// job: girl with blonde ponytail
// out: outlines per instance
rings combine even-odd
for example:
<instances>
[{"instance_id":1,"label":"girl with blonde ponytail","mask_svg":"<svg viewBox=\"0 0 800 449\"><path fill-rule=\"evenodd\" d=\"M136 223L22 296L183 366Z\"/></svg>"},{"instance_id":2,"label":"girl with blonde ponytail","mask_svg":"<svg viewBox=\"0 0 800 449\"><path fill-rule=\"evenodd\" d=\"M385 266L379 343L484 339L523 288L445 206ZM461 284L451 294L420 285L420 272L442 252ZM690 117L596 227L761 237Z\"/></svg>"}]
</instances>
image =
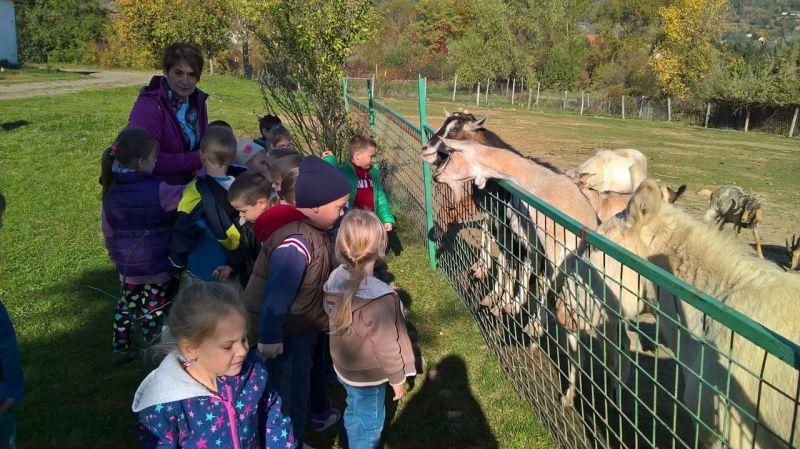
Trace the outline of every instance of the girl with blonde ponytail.
<instances>
[{"instance_id":1,"label":"girl with blonde ponytail","mask_svg":"<svg viewBox=\"0 0 800 449\"><path fill-rule=\"evenodd\" d=\"M344 263L333 271L325 286L324 306L330 320L330 347L334 368L340 381L347 392L347 405L344 415L344 424L351 449L372 449L378 446L385 416L384 400L387 383L391 385L395 400L399 400L405 392L405 377L416 375L413 351L406 327L399 297L395 291L373 275L375 263L383 258L386 251L387 239L383 224L373 212L355 209L347 214L342 221L336 241L336 258Z\"/></svg>"}]
</instances>

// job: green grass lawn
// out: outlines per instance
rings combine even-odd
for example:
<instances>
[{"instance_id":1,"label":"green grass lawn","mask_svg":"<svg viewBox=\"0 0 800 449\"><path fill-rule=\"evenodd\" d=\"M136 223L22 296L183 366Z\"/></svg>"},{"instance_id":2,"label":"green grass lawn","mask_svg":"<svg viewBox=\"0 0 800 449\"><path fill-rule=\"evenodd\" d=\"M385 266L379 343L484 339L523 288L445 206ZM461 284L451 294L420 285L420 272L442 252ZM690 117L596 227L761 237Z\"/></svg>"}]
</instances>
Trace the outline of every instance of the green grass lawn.
<instances>
[{"instance_id":1,"label":"green grass lawn","mask_svg":"<svg viewBox=\"0 0 800 449\"><path fill-rule=\"evenodd\" d=\"M133 432L136 416L129 410L134 390L147 371L139 364L110 368L113 297L119 286L104 249L99 226L99 155L125 123L138 88L130 87L56 96L0 101L0 189L9 200L5 226L0 234L0 294L16 327L26 379L26 396L17 416L20 448L109 448L134 447ZM427 268L425 248L404 233L405 251L389 263L410 306L409 318L418 331L428 367L437 367L433 376L420 376L415 389L404 399L386 430L390 448L476 447L533 448L554 446L542 426L533 420L527 405L518 398L484 344L474 323L440 274ZM210 118L230 121L238 134L255 135L257 127L254 112L263 111L263 101L255 84L227 77L205 77L200 86L211 95L208 103ZM311 437L322 448L334 438L332 434Z\"/></svg>"},{"instance_id":2,"label":"green grass lawn","mask_svg":"<svg viewBox=\"0 0 800 449\"><path fill-rule=\"evenodd\" d=\"M7 85L24 83L56 81L86 78L88 75L81 73L70 71L63 71L59 69L31 67L22 67L18 69L7 69L0 74L0 85Z\"/></svg>"}]
</instances>

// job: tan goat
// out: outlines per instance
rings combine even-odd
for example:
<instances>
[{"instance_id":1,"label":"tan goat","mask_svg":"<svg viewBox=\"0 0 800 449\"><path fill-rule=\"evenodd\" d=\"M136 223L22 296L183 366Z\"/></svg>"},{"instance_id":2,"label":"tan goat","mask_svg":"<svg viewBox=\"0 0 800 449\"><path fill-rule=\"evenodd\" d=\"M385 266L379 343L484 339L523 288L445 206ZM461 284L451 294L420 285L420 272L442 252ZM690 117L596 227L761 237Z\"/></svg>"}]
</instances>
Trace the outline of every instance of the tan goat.
<instances>
[{"instance_id":1,"label":"tan goat","mask_svg":"<svg viewBox=\"0 0 800 449\"><path fill-rule=\"evenodd\" d=\"M668 345L686 365L683 371L685 381L684 402L689 410L699 410L700 417L711 430L700 427L705 447L722 447L721 437L731 449L756 448L797 447L800 442L800 432L794 432L793 441L788 442L793 430L800 426L797 410L798 371L742 337L733 338L731 330L687 304L668 295L657 298L662 314L677 318L691 332L679 331L671 319L660 319L661 329ZM800 277L783 271L774 264L752 256L745 245L738 244L729 235L717 232L712 226L698 221L682 210L664 202L661 186L656 181L646 180L635 193L625 212L600 226L599 233L657 265L766 327L796 343L800 340ZM703 336L719 350L699 343L695 336ZM635 290L642 280L632 279L636 284L626 286ZM730 351L734 366L722 355ZM756 426L750 416L756 416L763 425ZM760 373L764 380L760 381L750 373ZM714 392L708 384L723 393Z\"/></svg>"}]
</instances>

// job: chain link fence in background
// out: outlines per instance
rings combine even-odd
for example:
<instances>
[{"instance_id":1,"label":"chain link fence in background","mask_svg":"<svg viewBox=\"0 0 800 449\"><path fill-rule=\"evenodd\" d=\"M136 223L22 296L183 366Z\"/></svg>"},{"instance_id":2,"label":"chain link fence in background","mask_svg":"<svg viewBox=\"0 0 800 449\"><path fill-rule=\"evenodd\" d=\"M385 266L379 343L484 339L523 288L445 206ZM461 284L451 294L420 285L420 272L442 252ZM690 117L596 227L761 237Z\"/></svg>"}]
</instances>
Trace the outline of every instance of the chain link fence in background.
<instances>
[{"instance_id":1,"label":"chain link fence in background","mask_svg":"<svg viewBox=\"0 0 800 449\"><path fill-rule=\"evenodd\" d=\"M379 142L384 181L392 205L406 220L420 240L429 242L432 258L457 292L518 393L529 402L532 412L548 429L563 448L685 448L724 447L793 448L798 444L798 396L800 392L800 347L606 239L527 192L508 182L490 182L483 191L469 187L459 193L439 184L432 184L420 158L421 143L434 132L423 120L423 130L369 94L352 80L349 93L345 84L345 100L353 119L371 130ZM718 346L710 338L730 343ZM706 333L716 325L717 336Z\"/></svg>"},{"instance_id":2,"label":"chain link fence in background","mask_svg":"<svg viewBox=\"0 0 800 449\"><path fill-rule=\"evenodd\" d=\"M600 91L555 91L541 89L539 84L525 84L519 80L515 83L510 80L490 80L488 87L485 82L480 85L480 95L476 85L453 87L453 83L439 81L428 83L427 101L449 102L466 107L476 105L492 108L509 108L528 111L561 112L582 115L590 115L638 120L663 121L677 121L699 126L736 129L786 135L790 137L800 137L800 109L796 105L782 106L755 105L746 108L730 102L716 101L705 103L690 101L679 102L669 99L613 95ZM372 94L377 98L417 99L416 80L390 80L375 78ZM353 93L364 95L365 83L359 83Z\"/></svg>"}]
</instances>

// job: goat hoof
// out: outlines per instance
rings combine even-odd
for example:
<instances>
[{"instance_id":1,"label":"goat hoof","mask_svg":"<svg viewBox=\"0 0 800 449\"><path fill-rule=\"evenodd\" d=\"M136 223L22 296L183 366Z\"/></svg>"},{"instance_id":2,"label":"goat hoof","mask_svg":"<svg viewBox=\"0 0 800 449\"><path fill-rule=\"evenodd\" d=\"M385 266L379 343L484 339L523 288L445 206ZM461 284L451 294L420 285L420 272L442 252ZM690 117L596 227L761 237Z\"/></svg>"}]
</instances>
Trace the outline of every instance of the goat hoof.
<instances>
[{"instance_id":1,"label":"goat hoof","mask_svg":"<svg viewBox=\"0 0 800 449\"><path fill-rule=\"evenodd\" d=\"M562 407L566 409L569 408L573 407L574 403L574 399L575 393L574 391L571 387L561 398L561 403Z\"/></svg>"},{"instance_id":2,"label":"goat hoof","mask_svg":"<svg viewBox=\"0 0 800 449\"><path fill-rule=\"evenodd\" d=\"M506 313L511 315L515 315L519 313L521 308L516 304L506 304L503 309Z\"/></svg>"}]
</instances>

